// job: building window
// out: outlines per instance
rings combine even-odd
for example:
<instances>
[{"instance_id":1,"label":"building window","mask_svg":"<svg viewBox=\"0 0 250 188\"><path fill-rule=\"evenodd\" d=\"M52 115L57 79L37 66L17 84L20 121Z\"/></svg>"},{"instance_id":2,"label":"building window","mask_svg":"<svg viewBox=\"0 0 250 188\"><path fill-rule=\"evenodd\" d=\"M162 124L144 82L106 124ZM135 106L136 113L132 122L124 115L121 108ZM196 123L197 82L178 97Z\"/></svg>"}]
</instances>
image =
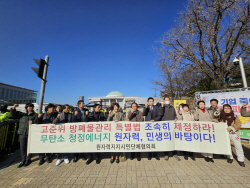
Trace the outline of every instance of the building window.
<instances>
[{"instance_id":1,"label":"building window","mask_svg":"<svg viewBox=\"0 0 250 188\"><path fill-rule=\"evenodd\" d=\"M13 90L11 88L10 92L10 96L9 99L13 99Z\"/></svg>"},{"instance_id":2,"label":"building window","mask_svg":"<svg viewBox=\"0 0 250 188\"><path fill-rule=\"evenodd\" d=\"M18 99L20 99L20 91L18 91L17 98Z\"/></svg>"},{"instance_id":3,"label":"building window","mask_svg":"<svg viewBox=\"0 0 250 188\"><path fill-rule=\"evenodd\" d=\"M20 92L20 99L23 99L23 92Z\"/></svg>"},{"instance_id":4,"label":"building window","mask_svg":"<svg viewBox=\"0 0 250 188\"><path fill-rule=\"evenodd\" d=\"M1 97L1 99L4 99L5 89L6 88L2 88Z\"/></svg>"},{"instance_id":5,"label":"building window","mask_svg":"<svg viewBox=\"0 0 250 188\"><path fill-rule=\"evenodd\" d=\"M6 89L5 98L5 100L8 100L9 93L9 89Z\"/></svg>"},{"instance_id":6,"label":"building window","mask_svg":"<svg viewBox=\"0 0 250 188\"><path fill-rule=\"evenodd\" d=\"M16 100L16 96L17 92L18 91L14 90L14 94L13 99Z\"/></svg>"}]
</instances>

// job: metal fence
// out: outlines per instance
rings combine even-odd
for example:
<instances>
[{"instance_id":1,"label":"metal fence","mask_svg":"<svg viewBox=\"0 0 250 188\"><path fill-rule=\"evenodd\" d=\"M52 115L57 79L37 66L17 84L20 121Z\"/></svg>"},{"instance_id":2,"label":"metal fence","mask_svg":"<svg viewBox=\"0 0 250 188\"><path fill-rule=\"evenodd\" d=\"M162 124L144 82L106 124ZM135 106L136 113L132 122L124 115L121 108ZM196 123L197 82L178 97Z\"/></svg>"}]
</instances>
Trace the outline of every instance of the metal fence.
<instances>
[{"instance_id":1,"label":"metal fence","mask_svg":"<svg viewBox=\"0 0 250 188\"><path fill-rule=\"evenodd\" d=\"M20 148L20 143L19 136L17 133L17 131L19 127L19 121L17 120L11 120L13 121L8 121L0 122L0 160L2 159L9 154L12 153Z\"/></svg>"}]
</instances>

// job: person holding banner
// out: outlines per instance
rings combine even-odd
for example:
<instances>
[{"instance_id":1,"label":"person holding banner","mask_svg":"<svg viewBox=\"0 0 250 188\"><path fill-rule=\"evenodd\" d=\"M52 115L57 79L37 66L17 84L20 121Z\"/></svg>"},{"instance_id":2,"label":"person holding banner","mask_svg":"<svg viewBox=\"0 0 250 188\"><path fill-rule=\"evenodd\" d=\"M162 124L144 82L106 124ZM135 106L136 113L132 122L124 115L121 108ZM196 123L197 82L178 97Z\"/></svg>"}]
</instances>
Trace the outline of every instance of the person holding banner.
<instances>
[{"instance_id":1,"label":"person holding banner","mask_svg":"<svg viewBox=\"0 0 250 188\"><path fill-rule=\"evenodd\" d=\"M72 117L72 122L88 122L88 113L89 113L88 109L84 108L85 106L85 104L83 100L80 100L77 102L78 108L73 112ZM79 157L82 157L84 161L85 159L86 161L86 158L84 154L76 153L74 153L74 157L73 162L75 163L77 162Z\"/></svg>"},{"instance_id":2,"label":"person holding banner","mask_svg":"<svg viewBox=\"0 0 250 188\"><path fill-rule=\"evenodd\" d=\"M189 106L188 104L184 104L182 105L183 111L180 111L178 115L178 122L179 120L182 121L194 121L194 116L189 110ZM185 151L183 152L184 156L184 159L187 160L188 160L188 155L193 161L197 161L196 160L194 157L193 152L189 152Z\"/></svg>"},{"instance_id":3,"label":"person holding banner","mask_svg":"<svg viewBox=\"0 0 250 188\"><path fill-rule=\"evenodd\" d=\"M173 121L171 120L177 121L178 118L177 117L175 109L170 103L170 99L169 97L165 97L163 102L160 108L160 113L162 117L161 121ZM173 152L172 150L173 157L178 161L182 160L178 157L177 153L178 152L174 150ZM167 150L166 152L164 152L165 156L164 158L167 162L169 158L169 153ZM183 104L180 104L179 107L182 107Z\"/></svg>"},{"instance_id":4,"label":"person holding banner","mask_svg":"<svg viewBox=\"0 0 250 188\"><path fill-rule=\"evenodd\" d=\"M243 104L241 108L241 116L246 117L250 117L250 111L248 112L246 111L247 105L248 104Z\"/></svg>"},{"instance_id":5,"label":"person holding banner","mask_svg":"<svg viewBox=\"0 0 250 188\"><path fill-rule=\"evenodd\" d=\"M198 104L198 109L196 106L194 114L194 120L199 121L205 121L218 123L218 120L210 117L214 117L213 116L210 111L206 110L205 107L205 102L203 101L198 101L197 106ZM205 161L207 162L211 162L214 163L213 156L213 154L209 153L203 153L201 154L205 157Z\"/></svg>"},{"instance_id":6,"label":"person holding banner","mask_svg":"<svg viewBox=\"0 0 250 188\"><path fill-rule=\"evenodd\" d=\"M122 112L118 112L119 108L120 107L118 103L113 103L112 106L113 111L110 110L109 113L109 117L108 115L107 121L113 121L117 123L118 121L122 121L124 120L123 118L123 114ZM116 163L119 163L120 162L119 157L120 153L118 152L112 152L111 154L111 158L110 163L112 164L116 159Z\"/></svg>"},{"instance_id":7,"label":"person holding banner","mask_svg":"<svg viewBox=\"0 0 250 188\"><path fill-rule=\"evenodd\" d=\"M20 168L23 166L28 166L31 162L31 155L29 154L27 155L28 134L29 130L29 125L33 123L37 118L37 114L34 111L34 104L30 103L28 103L25 105L26 113L17 113L16 108L16 107L20 106L18 104L14 104L13 108L10 110L10 114L12 118L16 119L20 119L19 121L19 125L18 132L17 132L20 136L20 149L21 153L22 161L19 165L18 168Z\"/></svg>"},{"instance_id":8,"label":"person holding banner","mask_svg":"<svg viewBox=\"0 0 250 188\"><path fill-rule=\"evenodd\" d=\"M94 111L92 111L89 115L89 122L101 122L106 121L104 114L101 112L101 108L99 104L96 104L94 107ZM86 163L87 165L91 163L93 160L93 158L95 158L96 162L96 164L99 164L100 162L100 157L99 153L93 153L93 154L89 153L88 160ZM94 154L94 157L93 156Z\"/></svg>"},{"instance_id":9,"label":"person holding banner","mask_svg":"<svg viewBox=\"0 0 250 188\"><path fill-rule=\"evenodd\" d=\"M66 103L63 107L63 110L60 114L58 111L57 117L53 122L54 124L63 123L70 123L72 118L72 114L70 112L70 106L67 104ZM62 154L58 153L57 156L56 166L57 166L61 163L62 159ZM67 164L69 164L68 154L63 154L64 156L64 162Z\"/></svg>"},{"instance_id":10,"label":"person holding banner","mask_svg":"<svg viewBox=\"0 0 250 188\"><path fill-rule=\"evenodd\" d=\"M49 104L47 107L47 112L43 114L39 114L37 119L35 120L35 124L49 124L53 123L56 118L57 118L57 114L55 112L55 105L53 104ZM46 160L47 163L51 163L51 159L50 158L51 154L48 153L44 154L45 153L40 153L39 156L39 161L40 159L39 166L43 164L44 162L44 158L46 154Z\"/></svg>"},{"instance_id":11,"label":"person holding banner","mask_svg":"<svg viewBox=\"0 0 250 188\"><path fill-rule=\"evenodd\" d=\"M149 121L153 122L157 121L161 121L161 116L160 112L159 107L158 108L155 104L154 106L154 98L150 97L148 99L148 104L145 104L145 106L143 110L143 116L145 116L145 121ZM151 160L153 156L156 160L160 160L160 159L157 154L157 152L148 152L148 160Z\"/></svg>"},{"instance_id":12,"label":"person holding banner","mask_svg":"<svg viewBox=\"0 0 250 188\"><path fill-rule=\"evenodd\" d=\"M230 140L232 141L235 147L239 164L240 166L245 167L244 160L244 153L241 142L240 138L240 134L239 131L241 127L241 122L238 116L234 114L234 113L231 106L228 104L224 104L223 107L223 109L219 115L220 122L226 122L228 126L227 130L229 133ZM233 156L231 155L227 161L228 163L232 163L233 161Z\"/></svg>"},{"instance_id":13,"label":"person holding banner","mask_svg":"<svg viewBox=\"0 0 250 188\"><path fill-rule=\"evenodd\" d=\"M138 104L134 102L134 103L131 104L131 108L132 108L128 113L128 117L129 121L136 122L141 122L143 121L143 117L142 112L138 110ZM131 156L130 159L133 160L136 154L137 158L137 161L141 161L141 157L140 152L131 152Z\"/></svg>"},{"instance_id":14,"label":"person holding banner","mask_svg":"<svg viewBox=\"0 0 250 188\"><path fill-rule=\"evenodd\" d=\"M222 109L218 107L218 100L216 99L211 99L210 102L211 105L210 108L207 109L210 113L212 119L215 118L217 118L220 113L222 110Z\"/></svg>"}]
</instances>

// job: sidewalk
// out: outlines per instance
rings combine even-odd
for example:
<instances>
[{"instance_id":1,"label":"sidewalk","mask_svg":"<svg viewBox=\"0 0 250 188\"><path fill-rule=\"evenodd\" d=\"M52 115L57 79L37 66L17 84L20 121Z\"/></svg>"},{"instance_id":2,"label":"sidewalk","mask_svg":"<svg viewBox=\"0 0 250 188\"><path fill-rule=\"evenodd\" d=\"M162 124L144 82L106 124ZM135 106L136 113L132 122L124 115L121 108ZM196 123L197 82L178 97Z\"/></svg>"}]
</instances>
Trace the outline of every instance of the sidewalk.
<instances>
[{"instance_id":1,"label":"sidewalk","mask_svg":"<svg viewBox=\"0 0 250 188\"><path fill-rule=\"evenodd\" d=\"M41 166L38 166L38 156L32 157L32 164L27 167L17 168L20 160L20 156L16 158L16 160L0 174L0 188L13 187L25 187L29 188L36 187L46 188L50 187L63 188L89 187L102 188L102 187L109 188L116 187L114 188L126 187L130 188L137 187L147 188L162 187L176 188L183 187L224 187L226 188L233 187L237 188L250 187L250 150L244 146L246 168L239 166L236 160L231 164L227 164L227 160L218 155L215 156L214 163L208 163L198 154L196 154L196 161L189 160L187 161L180 155L181 161L177 162L174 158L170 157L169 161L165 161L162 157L160 161L153 159L149 162L147 158L143 158L139 163L135 158L132 162L128 157L126 162L117 163L110 164L108 154L106 154L99 165L97 165L94 160L90 165L85 165L86 162L81 159L76 163L70 162L70 164L61 163L59 166L55 166L56 159L54 158L52 163L49 164L45 163Z\"/></svg>"}]
</instances>

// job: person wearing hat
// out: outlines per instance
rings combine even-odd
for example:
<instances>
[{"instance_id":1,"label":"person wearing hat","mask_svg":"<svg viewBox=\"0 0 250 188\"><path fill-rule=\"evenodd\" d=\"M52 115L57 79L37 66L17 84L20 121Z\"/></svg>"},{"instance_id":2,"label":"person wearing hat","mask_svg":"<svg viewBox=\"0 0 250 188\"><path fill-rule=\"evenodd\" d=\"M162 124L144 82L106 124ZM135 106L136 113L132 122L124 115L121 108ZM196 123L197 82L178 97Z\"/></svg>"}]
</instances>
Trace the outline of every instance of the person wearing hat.
<instances>
[{"instance_id":1,"label":"person wearing hat","mask_svg":"<svg viewBox=\"0 0 250 188\"><path fill-rule=\"evenodd\" d=\"M34 123L38 116L37 113L34 112L34 104L30 103L28 103L25 105L26 113L18 112L16 111L16 107L20 106L17 104L14 105L10 112L12 117L15 119L19 119L19 125L18 132L17 132L20 136L20 148L22 160L18 167L19 168L23 167L24 165L25 167L28 166L31 162L31 156L29 153L27 156L27 147L28 139L29 125Z\"/></svg>"}]
</instances>

